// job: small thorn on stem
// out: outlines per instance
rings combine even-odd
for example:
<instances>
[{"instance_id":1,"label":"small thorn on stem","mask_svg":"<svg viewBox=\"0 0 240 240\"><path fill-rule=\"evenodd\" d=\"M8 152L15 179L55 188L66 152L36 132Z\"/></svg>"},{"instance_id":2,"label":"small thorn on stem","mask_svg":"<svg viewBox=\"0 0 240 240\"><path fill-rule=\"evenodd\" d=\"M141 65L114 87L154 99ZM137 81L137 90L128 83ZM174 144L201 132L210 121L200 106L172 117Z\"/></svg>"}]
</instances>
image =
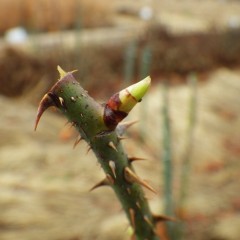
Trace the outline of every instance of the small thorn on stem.
<instances>
[{"instance_id":1,"label":"small thorn on stem","mask_svg":"<svg viewBox=\"0 0 240 240\"><path fill-rule=\"evenodd\" d=\"M117 152L118 151L116 146L115 145L111 140L108 144L108 146Z\"/></svg>"},{"instance_id":2,"label":"small thorn on stem","mask_svg":"<svg viewBox=\"0 0 240 240\"><path fill-rule=\"evenodd\" d=\"M120 141L128 139L128 137L125 137L119 136L117 137L118 141Z\"/></svg>"},{"instance_id":3,"label":"small thorn on stem","mask_svg":"<svg viewBox=\"0 0 240 240\"><path fill-rule=\"evenodd\" d=\"M58 98L61 106L65 108L64 99L61 97Z\"/></svg>"},{"instance_id":4,"label":"small thorn on stem","mask_svg":"<svg viewBox=\"0 0 240 240\"><path fill-rule=\"evenodd\" d=\"M106 177L106 178L102 180L98 183L95 185L89 190L90 192L100 187L105 186L110 186L110 183L108 177Z\"/></svg>"},{"instance_id":5,"label":"small thorn on stem","mask_svg":"<svg viewBox=\"0 0 240 240\"><path fill-rule=\"evenodd\" d=\"M89 153L92 148L89 144L87 151L87 155Z\"/></svg>"},{"instance_id":6,"label":"small thorn on stem","mask_svg":"<svg viewBox=\"0 0 240 240\"><path fill-rule=\"evenodd\" d=\"M118 136L122 136L126 131L126 130L134 124L138 122L137 120L133 121L124 122L118 125L116 129Z\"/></svg>"},{"instance_id":7,"label":"small thorn on stem","mask_svg":"<svg viewBox=\"0 0 240 240\"><path fill-rule=\"evenodd\" d=\"M130 196L131 193L131 189L129 188L127 188L127 191Z\"/></svg>"},{"instance_id":8,"label":"small thorn on stem","mask_svg":"<svg viewBox=\"0 0 240 240\"><path fill-rule=\"evenodd\" d=\"M144 219L146 222L147 223L152 227L153 227L153 224L150 220L148 216L144 216Z\"/></svg>"},{"instance_id":9,"label":"small thorn on stem","mask_svg":"<svg viewBox=\"0 0 240 240\"><path fill-rule=\"evenodd\" d=\"M116 179L116 166L114 161L110 160L109 162L109 166L111 169L115 179Z\"/></svg>"},{"instance_id":10,"label":"small thorn on stem","mask_svg":"<svg viewBox=\"0 0 240 240\"><path fill-rule=\"evenodd\" d=\"M135 213L134 209L130 208L129 210L130 218L131 223L134 230L135 230Z\"/></svg>"},{"instance_id":11,"label":"small thorn on stem","mask_svg":"<svg viewBox=\"0 0 240 240\"><path fill-rule=\"evenodd\" d=\"M106 178L107 178L111 186L112 185L113 185L115 181L114 180L110 174L106 174Z\"/></svg>"},{"instance_id":12,"label":"small thorn on stem","mask_svg":"<svg viewBox=\"0 0 240 240\"><path fill-rule=\"evenodd\" d=\"M173 221L173 222L177 221L177 219L173 217L169 217L164 215L154 215L153 218L154 223L162 222L167 221Z\"/></svg>"},{"instance_id":13,"label":"small thorn on stem","mask_svg":"<svg viewBox=\"0 0 240 240\"><path fill-rule=\"evenodd\" d=\"M65 121L67 122L63 125L66 126L71 123L68 119L68 121Z\"/></svg>"},{"instance_id":14,"label":"small thorn on stem","mask_svg":"<svg viewBox=\"0 0 240 240\"><path fill-rule=\"evenodd\" d=\"M143 180L134 173L129 167L125 167L124 171L124 175L127 182L132 183L137 183L141 185L151 191L156 194L157 193L155 189L150 186L147 182Z\"/></svg>"},{"instance_id":15,"label":"small thorn on stem","mask_svg":"<svg viewBox=\"0 0 240 240\"><path fill-rule=\"evenodd\" d=\"M131 163L135 161L146 160L145 158L135 157L128 157L128 161Z\"/></svg>"},{"instance_id":16,"label":"small thorn on stem","mask_svg":"<svg viewBox=\"0 0 240 240\"><path fill-rule=\"evenodd\" d=\"M80 136L81 137L77 138L73 146L73 149L75 149L77 145L78 145L81 140L82 140L84 139Z\"/></svg>"}]
</instances>

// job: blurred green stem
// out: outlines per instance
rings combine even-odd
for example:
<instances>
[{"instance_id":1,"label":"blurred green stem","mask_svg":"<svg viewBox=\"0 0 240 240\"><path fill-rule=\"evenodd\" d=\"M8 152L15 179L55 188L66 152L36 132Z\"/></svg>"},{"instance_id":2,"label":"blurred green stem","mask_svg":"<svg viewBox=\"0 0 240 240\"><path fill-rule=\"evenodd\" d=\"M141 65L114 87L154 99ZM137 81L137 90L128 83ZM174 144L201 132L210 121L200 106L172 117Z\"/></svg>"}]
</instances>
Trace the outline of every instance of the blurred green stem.
<instances>
[{"instance_id":1,"label":"blurred green stem","mask_svg":"<svg viewBox=\"0 0 240 240\"><path fill-rule=\"evenodd\" d=\"M163 152L162 156L164 172L163 173L163 179L164 187L163 191L164 199L164 213L168 216L172 216L174 211L173 210L172 188L173 176L172 158L171 139L171 129L169 115L169 106L168 91L168 87L166 82L165 81L163 88L163 105L162 109L163 123L162 132L163 130ZM173 239L172 237L173 235L173 226L172 222L167 224L169 236Z\"/></svg>"},{"instance_id":2,"label":"blurred green stem","mask_svg":"<svg viewBox=\"0 0 240 240\"><path fill-rule=\"evenodd\" d=\"M148 44L143 48L140 62L140 79L145 77L149 75L150 73L150 69L152 57L152 53L151 48L149 44ZM145 125L147 121L147 113L146 111L148 107L148 102L146 98L145 101L142 102L140 112L140 116L141 122L140 120L139 128L140 140L143 142L145 138L145 134L146 129Z\"/></svg>"},{"instance_id":3,"label":"blurred green stem","mask_svg":"<svg viewBox=\"0 0 240 240\"><path fill-rule=\"evenodd\" d=\"M132 40L127 47L125 54L125 60L124 77L124 81L125 85L129 85L132 81L134 76L135 63L136 59L137 44L137 40Z\"/></svg>"},{"instance_id":4,"label":"blurred green stem","mask_svg":"<svg viewBox=\"0 0 240 240\"><path fill-rule=\"evenodd\" d=\"M182 162L181 174L180 179L180 189L178 205L178 211L181 217L182 210L183 211L184 211L186 203L187 193L189 188L190 176L191 160L193 148L195 127L196 126L196 122L197 100L197 78L195 74L191 74L189 77L189 83L191 91L191 94L189 102L188 124L188 127L186 135L186 147ZM183 233L184 234L185 229L184 224L181 224L179 228L179 236L180 238L184 239Z\"/></svg>"}]
</instances>

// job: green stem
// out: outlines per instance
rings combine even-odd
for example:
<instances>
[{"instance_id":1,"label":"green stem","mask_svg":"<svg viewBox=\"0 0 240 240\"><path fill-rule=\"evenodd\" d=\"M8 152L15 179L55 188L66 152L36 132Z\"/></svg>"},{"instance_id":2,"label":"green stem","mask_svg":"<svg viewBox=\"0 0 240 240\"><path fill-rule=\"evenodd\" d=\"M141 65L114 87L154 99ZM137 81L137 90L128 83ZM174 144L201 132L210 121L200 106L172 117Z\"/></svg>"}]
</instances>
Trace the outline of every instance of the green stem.
<instances>
[{"instance_id":1,"label":"green stem","mask_svg":"<svg viewBox=\"0 0 240 240\"><path fill-rule=\"evenodd\" d=\"M148 44L143 48L142 52L140 66L140 78L142 78L149 75L152 57L152 53L151 48L149 44ZM146 130L145 125L147 121L147 117L148 115L146 110L148 109L148 103L149 102L145 101L141 104L140 113L140 118L141 120L139 126L140 139L143 143L146 135Z\"/></svg>"},{"instance_id":2,"label":"green stem","mask_svg":"<svg viewBox=\"0 0 240 240\"><path fill-rule=\"evenodd\" d=\"M150 210L142 189L138 181L142 181L135 174L131 162L124 150L116 130L109 131L104 122L103 117L104 107L91 98L75 79L71 73L66 74L62 73L63 78L58 81L43 99L40 104L40 108L36 123L37 124L39 119L46 108L53 105L60 109L61 111L77 129L82 137L89 145L95 154L106 175L106 179L101 184L109 184L113 189L119 199L134 231L135 238L138 240L159 240L154 230L154 218Z\"/></svg>"}]
</instances>

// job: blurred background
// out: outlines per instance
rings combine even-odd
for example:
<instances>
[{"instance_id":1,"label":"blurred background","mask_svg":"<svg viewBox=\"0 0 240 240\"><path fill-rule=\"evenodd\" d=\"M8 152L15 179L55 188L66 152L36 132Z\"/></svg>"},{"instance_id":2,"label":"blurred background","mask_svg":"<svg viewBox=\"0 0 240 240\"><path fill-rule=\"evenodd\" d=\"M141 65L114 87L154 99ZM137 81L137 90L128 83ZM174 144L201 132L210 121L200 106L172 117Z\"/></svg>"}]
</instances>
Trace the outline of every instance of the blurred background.
<instances>
[{"instance_id":1,"label":"blurred background","mask_svg":"<svg viewBox=\"0 0 240 240\"><path fill-rule=\"evenodd\" d=\"M92 152L87 153L87 145L81 142L76 148L72 149L77 134L54 109L45 113L39 125L37 133L33 129L38 103L46 91L58 80L57 64L67 71L78 70L75 75L83 87L100 102L104 102L115 92L149 75L152 77L152 86L150 91L141 103L131 113L127 120L139 120L128 132L130 138L123 143L130 156L145 157L146 161L134 163L137 173L157 190L158 194L146 192L152 211L156 214L165 214L175 217L179 221L169 226L162 225L162 239L167 240L189 239L200 240L240 240L240 232L240 96L240 0L137 0L34 0L0 0L0 187L0 240L22 239L27 240L117 240L130 239L128 221L111 189L104 188L89 192L92 186L104 178L104 174ZM171 232L166 234L166 228L171 228Z\"/></svg>"}]
</instances>

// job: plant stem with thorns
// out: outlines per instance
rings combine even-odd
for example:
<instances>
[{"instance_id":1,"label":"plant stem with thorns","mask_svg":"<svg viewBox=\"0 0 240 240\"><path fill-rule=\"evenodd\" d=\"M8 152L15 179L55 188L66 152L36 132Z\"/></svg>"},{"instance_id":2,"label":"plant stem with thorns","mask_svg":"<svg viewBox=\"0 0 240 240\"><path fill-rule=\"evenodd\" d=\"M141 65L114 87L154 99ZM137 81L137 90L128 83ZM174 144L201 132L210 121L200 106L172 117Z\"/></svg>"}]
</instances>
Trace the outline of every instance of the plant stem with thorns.
<instances>
[{"instance_id":1,"label":"plant stem with thorns","mask_svg":"<svg viewBox=\"0 0 240 240\"><path fill-rule=\"evenodd\" d=\"M107 185L112 187L118 198L127 216L134 231L133 239L140 240L160 240L155 231L155 226L156 222L159 217L154 217L149 208L149 206L141 186L145 187L154 193L156 191L150 186L135 173L132 164L133 158L129 158L125 152L121 143L121 138L118 134L118 125L128 114L138 101L139 102L150 86L150 79L149 77L113 95L105 105L101 105L88 95L88 94L73 77L72 72L66 73L59 67L60 79L41 100L38 111L35 128L37 127L39 120L46 109L52 106L57 107L68 119L76 128L79 132L82 139L86 141L95 154L106 175L105 179L93 187L92 190L100 186Z\"/></svg>"}]
</instances>

